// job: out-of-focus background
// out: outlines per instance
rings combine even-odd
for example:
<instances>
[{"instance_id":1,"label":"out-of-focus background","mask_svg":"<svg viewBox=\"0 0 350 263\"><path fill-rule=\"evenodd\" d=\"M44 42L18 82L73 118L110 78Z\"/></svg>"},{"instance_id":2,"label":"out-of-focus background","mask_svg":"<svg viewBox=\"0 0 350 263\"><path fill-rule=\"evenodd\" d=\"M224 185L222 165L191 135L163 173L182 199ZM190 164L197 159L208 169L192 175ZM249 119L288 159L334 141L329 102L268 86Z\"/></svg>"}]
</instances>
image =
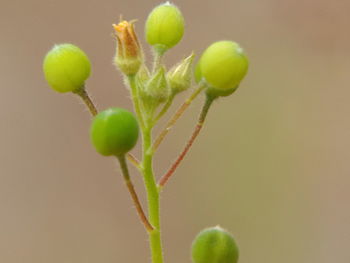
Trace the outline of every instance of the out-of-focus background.
<instances>
[{"instance_id":1,"label":"out-of-focus background","mask_svg":"<svg viewBox=\"0 0 350 263\"><path fill-rule=\"evenodd\" d=\"M240 246L240 263L264 262L269 263L313 263L349 263L350 223L350 138L349 72L350 66L349 1L304 0L232 0L200 1L176 0L186 19L186 31L183 40L166 55L166 64L170 66L193 50L198 54L216 40L231 39L240 43L249 55L251 66L248 75L236 93L217 102L209 114L207 124L190 153L164 191L162 198L162 221L166 263L190 262L190 245L195 235L205 227L219 224L233 233ZM111 24L118 22L121 13L125 19L137 19L137 31L144 45L143 26L149 12L160 1L122 0L107 1L0 0L0 123L0 263L84 263L149 262L147 236L133 208L114 159L99 156L89 143L90 114L75 96L57 94L46 85L42 71L43 56L55 43L70 42L80 46L89 56L93 65L93 73L86 85L100 109L115 105L132 109L127 90L123 86L121 77L112 64L115 47ZM191 132L203 98L199 98L170 134L156 157L156 170L158 177L170 165ZM140 176L131 170L140 195L144 200L144 192ZM182 95L174 103L179 104L186 95Z\"/></svg>"}]
</instances>

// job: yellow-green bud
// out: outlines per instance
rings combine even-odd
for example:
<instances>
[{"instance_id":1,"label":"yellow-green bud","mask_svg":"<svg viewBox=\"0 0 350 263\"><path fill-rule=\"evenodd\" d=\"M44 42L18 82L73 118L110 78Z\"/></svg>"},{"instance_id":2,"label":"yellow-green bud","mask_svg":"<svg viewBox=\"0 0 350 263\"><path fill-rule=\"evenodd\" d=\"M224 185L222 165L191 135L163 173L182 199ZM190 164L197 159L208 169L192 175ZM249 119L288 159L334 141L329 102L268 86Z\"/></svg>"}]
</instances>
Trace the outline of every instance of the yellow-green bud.
<instances>
[{"instance_id":1,"label":"yellow-green bud","mask_svg":"<svg viewBox=\"0 0 350 263\"><path fill-rule=\"evenodd\" d=\"M171 69L169 71L167 75L169 83L170 88L173 94L177 94L178 93L187 90L191 85L193 71L192 73L192 67L194 56L193 52L189 57L186 58L181 62L176 65Z\"/></svg>"},{"instance_id":2,"label":"yellow-green bud","mask_svg":"<svg viewBox=\"0 0 350 263\"><path fill-rule=\"evenodd\" d=\"M145 29L146 39L149 44L153 46L159 52L163 53L168 49L174 46L182 39L184 32L184 19L179 9L174 5L168 2L167 2L154 8L147 18Z\"/></svg>"},{"instance_id":3,"label":"yellow-green bud","mask_svg":"<svg viewBox=\"0 0 350 263\"><path fill-rule=\"evenodd\" d=\"M89 60L86 54L78 47L74 45L70 44L60 44L54 46L47 54L44 60L43 65L43 70L47 81L51 88L58 92L64 93L65 92L77 92L83 88L86 80L89 76L91 71L91 65Z\"/></svg>"},{"instance_id":4,"label":"yellow-green bud","mask_svg":"<svg viewBox=\"0 0 350 263\"><path fill-rule=\"evenodd\" d=\"M248 69L248 60L242 48L237 43L230 41L220 41L214 43L207 48L202 55L196 67L195 74L197 81L204 81L211 87L207 90L214 95L225 96L230 94L235 91L246 74Z\"/></svg>"},{"instance_id":5,"label":"yellow-green bud","mask_svg":"<svg viewBox=\"0 0 350 263\"><path fill-rule=\"evenodd\" d=\"M218 227L210 228L206 229L200 232L195 239L192 245L192 258L194 263L237 263L239 254L238 248L236 244L234 239L231 234L221 228L217 226Z\"/></svg>"},{"instance_id":6,"label":"yellow-green bud","mask_svg":"<svg viewBox=\"0 0 350 263\"><path fill-rule=\"evenodd\" d=\"M121 70L121 72L127 75L133 75L137 73L139 69L143 62L143 53L136 34L134 28L134 22L121 21L118 25L113 25L116 34L117 42L117 50L114 61L116 66Z\"/></svg>"},{"instance_id":7,"label":"yellow-green bud","mask_svg":"<svg viewBox=\"0 0 350 263\"><path fill-rule=\"evenodd\" d=\"M156 103L156 104L164 102L169 98L170 94L170 90L167 82L166 75L166 71L165 69L162 65L157 71L149 80L146 85L145 90L145 100L152 104Z\"/></svg>"}]
</instances>

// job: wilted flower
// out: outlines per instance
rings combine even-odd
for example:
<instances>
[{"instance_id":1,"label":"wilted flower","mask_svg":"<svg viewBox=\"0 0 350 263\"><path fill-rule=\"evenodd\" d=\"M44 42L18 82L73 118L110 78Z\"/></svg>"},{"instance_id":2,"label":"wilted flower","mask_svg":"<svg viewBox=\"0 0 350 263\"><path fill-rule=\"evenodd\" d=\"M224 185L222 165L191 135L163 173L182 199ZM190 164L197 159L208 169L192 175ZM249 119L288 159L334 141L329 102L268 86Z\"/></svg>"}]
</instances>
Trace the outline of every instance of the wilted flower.
<instances>
[{"instance_id":1,"label":"wilted flower","mask_svg":"<svg viewBox=\"0 0 350 263\"><path fill-rule=\"evenodd\" d=\"M116 33L117 43L117 50L115 58L115 63L124 74L129 75L133 75L137 73L143 61L143 53L134 29L134 21L129 22L127 21L122 21L117 25L113 25Z\"/></svg>"}]
</instances>

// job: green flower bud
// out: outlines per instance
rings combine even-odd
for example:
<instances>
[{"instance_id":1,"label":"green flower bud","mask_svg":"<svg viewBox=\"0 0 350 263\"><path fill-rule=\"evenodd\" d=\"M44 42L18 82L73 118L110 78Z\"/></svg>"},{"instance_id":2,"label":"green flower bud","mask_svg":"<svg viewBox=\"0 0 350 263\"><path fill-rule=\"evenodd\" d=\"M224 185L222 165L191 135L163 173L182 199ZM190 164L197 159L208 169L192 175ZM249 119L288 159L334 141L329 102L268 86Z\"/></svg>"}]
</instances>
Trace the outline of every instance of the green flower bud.
<instances>
[{"instance_id":1,"label":"green flower bud","mask_svg":"<svg viewBox=\"0 0 350 263\"><path fill-rule=\"evenodd\" d=\"M145 95L145 99L146 103L147 101L152 104L158 104L164 102L169 98L170 94L170 90L167 82L166 75L166 71L165 69L162 65L157 71L149 80L146 85L144 95Z\"/></svg>"},{"instance_id":2,"label":"green flower bud","mask_svg":"<svg viewBox=\"0 0 350 263\"><path fill-rule=\"evenodd\" d=\"M192 245L192 258L194 263L237 263L239 254L238 248L231 234L221 228L217 226L218 227L210 228L206 229L200 232L195 239Z\"/></svg>"},{"instance_id":3,"label":"green flower bud","mask_svg":"<svg viewBox=\"0 0 350 263\"><path fill-rule=\"evenodd\" d=\"M55 45L47 54L44 60L43 65L43 70L47 81L51 88L58 92L64 93L65 92L79 92L80 89L84 88L84 84L87 78L89 77L91 69L91 65L89 60L86 54L78 47L74 45L70 44L62 44L58 45Z\"/></svg>"},{"instance_id":4,"label":"green flower bud","mask_svg":"<svg viewBox=\"0 0 350 263\"><path fill-rule=\"evenodd\" d=\"M139 132L138 122L132 113L124 109L118 108L110 108L106 110L101 112L94 117L90 131L91 140L97 151L101 154L105 156L115 155L116 156L120 156L130 151L135 145L137 141Z\"/></svg>"},{"instance_id":5,"label":"green flower bud","mask_svg":"<svg viewBox=\"0 0 350 263\"><path fill-rule=\"evenodd\" d=\"M195 75L197 81L205 81L209 86L208 92L220 96L226 96L235 91L246 74L248 69L248 60L241 47L237 43L230 41L220 41L212 44L205 50L196 67Z\"/></svg>"},{"instance_id":6,"label":"green flower bud","mask_svg":"<svg viewBox=\"0 0 350 263\"><path fill-rule=\"evenodd\" d=\"M145 86L147 82L150 78L150 73L148 69L145 64L142 64L136 76L136 81L137 85L140 90Z\"/></svg>"},{"instance_id":7,"label":"green flower bud","mask_svg":"<svg viewBox=\"0 0 350 263\"><path fill-rule=\"evenodd\" d=\"M179 9L174 5L168 2L167 2L154 8L147 18L145 29L146 39L149 44L153 46L159 52L163 53L168 49L174 46L182 39L184 31L184 19Z\"/></svg>"},{"instance_id":8,"label":"green flower bud","mask_svg":"<svg viewBox=\"0 0 350 263\"><path fill-rule=\"evenodd\" d=\"M191 85L192 77L192 67L194 56L193 52L189 57L185 58L182 62L178 64L171 69L170 70L167 75L169 83L169 85L173 94L176 94L183 91L188 89Z\"/></svg>"}]
</instances>

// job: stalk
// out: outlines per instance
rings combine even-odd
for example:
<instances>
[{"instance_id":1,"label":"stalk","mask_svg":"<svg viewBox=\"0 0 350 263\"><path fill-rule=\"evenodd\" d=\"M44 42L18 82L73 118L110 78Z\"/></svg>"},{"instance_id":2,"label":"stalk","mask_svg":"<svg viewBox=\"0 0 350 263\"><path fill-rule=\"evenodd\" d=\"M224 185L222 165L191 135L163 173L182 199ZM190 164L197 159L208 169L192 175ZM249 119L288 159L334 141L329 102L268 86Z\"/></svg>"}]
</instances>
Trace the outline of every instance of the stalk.
<instances>
[{"instance_id":1,"label":"stalk","mask_svg":"<svg viewBox=\"0 0 350 263\"><path fill-rule=\"evenodd\" d=\"M159 186L160 191L168 181L171 176L172 176L179 165L181 163L193 144L195 140L199 134L204 124L206 117L211 106L213 101L214 101L215 97L211 97L207 95L206 98L205 102L203 106L196 125L194 130L190 138L186 144L185 147L170 168L160 179L158 184Z\"/></svg>"},{"instance_id":2,"label":"stalk","mask_svg":"<svg viewBox=\"0 0 350 263\"><path fill-rule=\"evenodd\" d=\"M148 125L142 130L143 138L143 161L142 165L143 169L143 176L147 193L149 221L154 229L148 233L152 258L152 263L163 263L163 257L161 236L160 227L160 212L159 193L154 174L153 173L153 161L152 140L152 127Z\"/></svg>"}]
</instances>

